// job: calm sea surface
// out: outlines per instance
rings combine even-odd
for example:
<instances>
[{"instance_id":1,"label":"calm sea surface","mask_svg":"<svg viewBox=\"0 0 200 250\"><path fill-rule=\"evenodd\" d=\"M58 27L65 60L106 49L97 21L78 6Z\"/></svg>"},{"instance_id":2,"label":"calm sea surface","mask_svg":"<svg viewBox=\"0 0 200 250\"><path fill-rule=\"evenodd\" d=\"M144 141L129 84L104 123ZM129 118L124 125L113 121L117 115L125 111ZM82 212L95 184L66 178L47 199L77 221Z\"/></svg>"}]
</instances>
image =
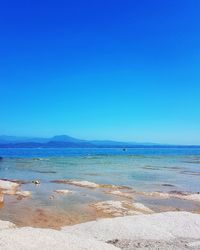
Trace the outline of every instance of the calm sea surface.
<instances>
[{"instance_id":1,"label":"calm sea surface","mask_svg":"<svg viewBox=\"0 0 200 250\"><path fill-rule=\"evenodd\" d=\"M106 183L118 185L124 185L143 190L159 190L159 184L171 184L176 186L180 190L195 192L200 191L200 147L198 148L149 148L129 149L125 152L121 149L0 149L0 155L4 158L0 163L0 178L31 180L38 179L44 182L57 179L69 179L86 180L101 183Z\"/></svg>"},{"instance_id":2,"label":"calm sea surface","mask_svg":"<svg viewBox=\"0 0 200 250\"><path fill-rule=\"evenodd\" d=\"M200 192L200 147L198 148L145 148L129 149L125 152L121 149L0 149L0 156L4 158L0 162L0 179L35 180L40 180L41 184L37 186L31 183L20 186L22 190L29 190L33 193L31 199L25 199L22 201L15 200L11 197L6 197L5 206L0 209L0 218L10 220L20 225L27 225L27 220L26 215L31 203L33 219L31 221L32 225L39 223L42 220L40 216L37 222L33 215L39 213L41 217L41 210L37 211L33 209L43 209L49 211L65 215L63 218L66 218L66 213L72 218L71 214L74 213L75 218L82 213L82 217L79 221L90 220L86 206L84 211L83 206L95 202L112 199L99 190L92 190L64 184L52 183L53 180L66 179L85 180L97 183L129 186L135 190L148 191L163 191L165 192L174 191ZM52 201L50 197L56 189L68 189L73 191L73 195L66 197L58 197ZM180 207L186 208L183 201ZM151 201L143 201L150 205ZM169 206L169 201L168 204L160 204ZM32 218L29 213L28 218ZM53 216L48 216L48 218L53 218Z\"/></svg>"}]
</instances>

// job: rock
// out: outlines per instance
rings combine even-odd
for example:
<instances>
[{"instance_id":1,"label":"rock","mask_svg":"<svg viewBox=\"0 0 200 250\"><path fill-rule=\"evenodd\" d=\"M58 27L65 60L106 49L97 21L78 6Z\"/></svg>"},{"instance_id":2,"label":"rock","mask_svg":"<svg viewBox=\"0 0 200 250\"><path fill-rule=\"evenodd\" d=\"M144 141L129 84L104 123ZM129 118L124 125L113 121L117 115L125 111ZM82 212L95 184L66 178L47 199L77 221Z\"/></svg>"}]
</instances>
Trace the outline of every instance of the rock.
<instances>
[{"instance_id":1,"label":"rock","mask_svg":"<svg viewBox=\"0 0 200 250\"><path fill-rule=\"evenodd\" d=\"M31 196L31 192L29 191L22 191L18 190L18 189L20 185L19 184L12 181L2 180L0 180L0 185L1 193L5 195L17 195L23 197L27 197Z\"/></svg>"},{"instance_id":2,"label":"rock","mask_svg":"<svg viewBox=\"0 0 200 250\"><path fill-rule=\"evenodd\" d=\"M25 191L11 190L3 190L2 193L6 195L17 195L23 197L30 197L31 196L31 192L29 191Z\"/></svg>"},{"instance_id":3,"label":"rock","mask_svg":"<svg viewBox=\"0 0 200 250\"><path fill-rule=\"evenodd\" d=\"M99 186L100 185L92 182L86 181L69 181L69 185L70 184L82 187L93 188L98 188Z\"/></svg>"},{"instance_id":4,"label":"rock","mask_svg":"<svg viewBox=\"0 0 200 250\"><path fill-rule=\"evenodd\" d=\"M9 229L17 227L14 225L16 224L10 223L12 222L0 220L0 231L5 229ZM0 245L0 250L1 248L1 243Z\"/></svg>"},{"instance_id":5,"label":"rock","mask_svg":"<svg viewBox=\"0 0 200 250\"><path fill-rule=\"evenodd\" d=\"M103 250L126 249L158 249L162 250L181 249L199 249L200 244L199 240L200 232L200 215L186 212L168 212L166 213L161 213L144 215L130 216L115 218L102 219L76 225L64 227L60 230L33 228L29 227L17 228L11 228L15 226L12 223L0 221L0 249L13 250L18 249L25 250L29 249L36 250L40 249L51 250L60 249L83 250Z\"/></svg>"},{"instance_id":6,"label":"rock","mask_svg":"<svg viewBox=\"0 0 200 250\"><path fill-rule=\"evenodd\" d=\"M113 239L115 240L109 240L105 243L114 244L115 244L119 242L119 240L117 239Z\"/></svg>"},{"instance_id":7,"label":"rock","mask_svg":"<svg viewBox=\"0 0 200 250\"><path fill-rule=\"evenodd\" d=\"M126 239L122 240L118 240L118 242L110 243L117 247L121 249L128 250L138 249L141 250L186 250L199 250L198 243L190 246L189 242L190 242L191 239L183 238L185 239L175 239L168 241L162 240L156 241L158 240L145 240L141 239L137 240L138 239L134 240L129 239L129 240Z\"/></svg>"},{"instance_id":8,"label":"rock","mask_svg":"<svg viewBox=\"0 0 200 250\"><path fill-rule=\"evenodd\" d=\"M191 242L186 245L189 247L199 247L200 249L200 241L193 241L195 242Z\"/></svg>"},{"instance_id":9,"label":"rock","mask_svg":"<svg viewBox=\"0 0 200 250\"><path fill-rule=\"evenodd\" d=\"M133 203L133 206L135 209L144 213L153 213L153 210L152 210L146 206L141 203Z\"/></svg>"},{"instance_id":10,"label":"rock","mask_svg":"<svg viewBox=\"0 0 200 250\"><path fill-rule=\"evenodd\" d=\"M131 188L126 186L118 186L110 184L99 184L99 187L102 188L107 188L117 190L131 190Z\"/></svg>"},{"instance_id":11,"label":"rock","mask_svg":"<svg viewBox=\"0 0 200 250\"><path fill-rule=\"evenodd\" d=\"M130 199L134 198L133 197L133 195L129 193L122 192L118 190L108 190L110 191L105 191L106 194L116 195L117 196L124 197Z\"/></svg>"},{"instance_id":12,"label":"rock","mask_svg":"<svg viewBox=\"0 0 200 250\"><path fill-rule=\"evenodd\" d=\"M178 195L183 196L184 195L188 195L189 193L177 190L173 190L168 193L171 195Z\"/></svg>"},{"instance_id":13,"label":"rock","mask_svg":"<svg viewBox=\"0 0 200 250\"><path fill-rule=\"evenodd\" d=\"M99 202L91 205L97 210L109 215L116 216L135 215L150 213L153 213L153 211L147 207L140 203L134 203L126 201L117 201L111 200L109 201Z\"/></svg>"},{"instance_id":14,"label":"rock","mask_svg":"<svg viewBox=\"0 0 200 250\"><path fill-rule=\"evenodd\" d=\"M3 203L4 202L4 198L3 194L0 193L0 203Z\"/></svg>"},{"instance_id":15,"label":"rock","mask_svg":"<svg viewBox=\"0 0 200 250\"><path fill-rule=\"evenodd\" d=\"M33 180L32 183L36 185L40 184L40 181L38 180Z\"/></svg>"},{"instance_id":16,"label":"rock","mask_svg":"<svg viewBox=\"0 0 200 250\"><path fill-rule=\"evenodd\" d=\"M54 180L56 181L52 181L52 182L64 184L68 184L82 187L91 188L98 188L99 186L100 185L92 182L86 181L82 181L66 180Z\"/></svg>"},{"instance_id":17,"label":"rock","mask_svg":"<svg viewBox=\"0 0 200 250\"><path fill-rule=\"evenodd\" d=\"M8 179L4 178L5 179L1 179L1 180L13 182L21 185L22 184L26 184L31 183L31 181L25 180L12 179Z\"/></svg>"},{"instance_id":18,"label":"rock","mask_svg":"<svg viewBox=\"0 0 200 250\"><path fill-rule=\"evenodd\" d=\"M137 192L138 196L139 195L149 196L157 198L166 199L170 198L170 194L169 193L155 192Z\"/></svg>"},{"instance_id":19,"label":"rock","mask_svg":"<svg viewBox=\"0 0 200 250\"><path fill-rule=\"evenodd\" d=\"M49 198L51 200L52 200L56 197L54 195L50 195Z\"/></svg>"},{"instance_id":20,"label":"rock","mask_svg":"<svg viewBox=\"0 0 200 250\"><path fill-rule=\"evenodd\" d=\"M188 200L191 201L200 202L200 194L196 194L198 193L194 194L182 195L172 195L172 197L180 199Z\"/></svg>"},{"instance_id":21,"label":"rock","mask_svg":"<svg viewBox=\"0 0 200 250\"><path fill-rule=\"evenodd\" d=\"M99 241L91 237L85 238L84 236L63 232L59 230L25 227L21 228L16 228L12 229L0 230L0 249L5 250L40 250L38 249L46 250L57 250L55 249L72 250L115 250L119 249L112 245L104 242Z\"/></svg>"},{"instance_id":22,"label":"rock","mask_svg":"<svg viewBox=\"0 0 200 250\"><path fill-rule=\"evenodd\" d=\"M197 239L199 242L200 232L200 215L192 213L186 212L166 212L162 213L157 213L145 215L127 216L123 217L103 219L72 226L64 227L63 230L73 233L77 235L84 235L88 237L93 237L98 240L105 241L116 239L121 240L128 239L132 241L136 241L140 239L147 240L157 240L155 241L163 240L168 241L176 239L185 238L190 239Z\"/></svg>"},{"instance_id":23,"label":"rock","mask_svg":"<svg viewBox=\"0 0 200 250\"><path fill-rule=\"evenodd\" d=\"M2 190L2 194L7 195L15 195L17 191L16 189L9 189L11 190L7 189L9 190Z\"/></svg>"},{"instance_id":24,"label":"rock","mask_svg":"<svg viewBox=\"0 0 200 250\"><path fill-rule=\"evenodd\" d=\"M102 188L119 189L130 189L129 187L121 186L117 186L110 184L99 184L92 182L87 181L83 181L67 180L53 180L55 181L50 181L54 183L67 184L73 185L81 187L92 188Z\"/></svg>"},{"instance_id":25,"label":"rock","mask_svg":"<svg viewBox=\"0 0 200 250\"><path fill-rule=\"evenodd\" d=\"M72 191L64 189L62 190L56 190L53 192L60 194L66 194L64 195L72 193Z\"/></svg>"},{"instance_id":26,"label":"rock","mask_svg":"<svg viewBox=\"0 0 200 250\"><path fill-rule=\"evenodd\" d=\"M16 183L10 181L0 180L0 189L5 190L15 190L20 186L18 185L20 184Z\"/></svg>"},{"instance_id":27,"label":"rock","mask_svg":"<svg viewBox=\"0 0 200 250\"><path fill-rule=\"evenodd\" d=\"M200 202L200 194L198 193L189 193L178 191L171 191L170 193L154 192L139 192L138 194L146 196L151 196L157 198L165 199L169 199L171 198L187 200L196 202Z\"/></svg>"},{"instance_id":28,"label":"rock","mask_svg":"<svg viewBox=\"0 0 200 250\"><path fill-rule=\"evenodd\" d=\"M30 197L32 195L30 191L18 191L17 190L16 195L18 195L22 197Z\"/></svg>"}]
</instances>

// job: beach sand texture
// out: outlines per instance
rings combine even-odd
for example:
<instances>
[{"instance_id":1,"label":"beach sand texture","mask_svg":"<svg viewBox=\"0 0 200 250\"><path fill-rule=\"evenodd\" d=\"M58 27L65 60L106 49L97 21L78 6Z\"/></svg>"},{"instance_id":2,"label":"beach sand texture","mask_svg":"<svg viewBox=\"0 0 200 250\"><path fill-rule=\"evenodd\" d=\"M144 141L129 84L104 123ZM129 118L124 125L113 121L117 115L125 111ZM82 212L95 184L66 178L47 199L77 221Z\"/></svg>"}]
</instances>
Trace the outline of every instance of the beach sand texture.
<instances>
[{"instance_id":1,"label":"beach sand texture","mask_svg":"<svg viewBox=\"0 0 200 250\"><path fill-rule=\"evenodd\" d=\"M37 249L51 250L56 249L89 250L94 249L92 250L137 249L168 249L173 246L171 249L200 249L200 215L186 212L167 212L148 215L140 215L106 219L84 223L73 226L68 226L61 229L60 231L51 229L43 229L27 227L21 228L12 228L15 226L7 222L0 221L0 249L11 250L18 249L22 250Z\"/></svg>"}]
</instances>

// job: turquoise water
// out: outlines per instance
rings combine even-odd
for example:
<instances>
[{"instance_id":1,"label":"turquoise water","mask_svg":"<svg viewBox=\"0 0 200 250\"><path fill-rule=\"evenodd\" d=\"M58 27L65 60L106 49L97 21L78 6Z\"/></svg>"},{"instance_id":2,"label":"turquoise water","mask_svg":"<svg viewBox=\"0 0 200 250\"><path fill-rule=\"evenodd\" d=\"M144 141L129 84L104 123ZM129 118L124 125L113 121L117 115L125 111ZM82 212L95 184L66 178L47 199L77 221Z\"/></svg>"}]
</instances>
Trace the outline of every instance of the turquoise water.
<instances>
[{"instance_id":1,"label":"turquoise water","mask_svg":"<svg viewBox=\"0 0 200 250\"><path fill-rule=\"evenodd\" d=\"M0 149L0 156L4 158L0 160L0 179L11 179L29 181L36 180L40 180L41 184L37 185L30 183L21 185L21 190L28 190L32 192L32 197L27 199L19 200L15 197L6 195L4 205L0 210L0 219L9 220L19 225L24 225L52 227L81 222L99 218L95 212L91 210L90 204L100 201L120 198L111 196L105 193L103 189L95 189L81 188L74 185L53 183L54 180L64 179L85 180L101 184L110 184L127 186L139 191L161 191L165 192L174 191L200 192L200 148L142 148L138 149L129 149L125 152L121 149ZM139 197L138 201L148 205L156 211L157 207L161 206L160 212L165 207L194 211L199 211L199 204L191 204L186 201L174 200L153 200ZM73 191L72 195L60 196L53 193L57 189L67 189ZM52 194L55 198L51 199Z\"/></svg>"},{"instance_id":2,"label":"turquoise water","mask_svg":"<svg viewBox=\"0 0 200 250\"><path fill-rule=\"evenodd\" d=\"M155 149L149 148L141 148L139 149L129 149L125 152L120 149L0 149L0 156L5 157L0 163L0 178L27 180L39 179L41 182L46 183L56 179L72 179L94 181L92 182L129 186L135 189L147 191L170 189L161 185L168 184L174 185L177 190L196 192L200 191L200 148L159 148Z\"/></svg>"},{"instance_id":3,"label":"turquoise water","mask_svg":"<svg viewBox=\"0 0 200 250\"><path fill-rule=\"evenodd\" d=\"M0 156L7 157L25 158L29 157L54 157L59 156L57 157L64 156L85 156L108 155L142 155L146 156L151 155L187 155L191 156L196 155L200 155L200 145L195 147L172 147L166 148L159 147L155 148L147 147L143 147L131 148L124 151L120 148L107 148L103 149L99 148L62 148L51 148L47 149L43 148L18 148L14 149L12 148L8 149L0 148Z\"/></svg>"}]
</instances>

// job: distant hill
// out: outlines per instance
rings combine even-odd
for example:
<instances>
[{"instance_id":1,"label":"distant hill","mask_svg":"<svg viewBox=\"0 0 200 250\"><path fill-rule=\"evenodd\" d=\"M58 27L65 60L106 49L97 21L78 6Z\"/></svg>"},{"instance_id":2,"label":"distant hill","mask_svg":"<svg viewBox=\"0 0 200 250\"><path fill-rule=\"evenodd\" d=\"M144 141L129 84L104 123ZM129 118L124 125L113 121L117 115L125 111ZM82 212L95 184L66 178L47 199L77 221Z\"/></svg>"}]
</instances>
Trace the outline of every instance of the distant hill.
<instances>
[{"instance_id":1,"label":"distant hill","mask_svg":"<svg viewBox=\"0 0 200 250\"><path fill-rule=\"evenodd\" d=\"M49 139L47 138L36 138L26 137L10 136L3 135L1 136L0 137L0 144L9 143L19 143L30 142L45 143L49 141Z\"/></svg>"},{"instance_id":2,"label":"distant hill","mask_svg":"<svg viewBox=\"0 0 200 250\"><path fill-rule=\"evenodd\" d=\"M123 148L140 147L144 146L153 147L157 146L160 144L150 143L126 142L121 142L109 140L83 140L71 137L67 135L57 135L53 137L49 138L28 137L24 137L10 136L3 135L1 136L0 137L0 148Z\"/></svg>"},{"instance_id":3,"label":"distant hill","mask_svg":"<svg viewBox=\"0 0 200 250\"><path fill-rule=\"evenodd\" d=\"M4 136L0 136L0 148L37 148L39 147L44 148L71 147L91 147L94 146L87 141L81 140L65 135L61 135L55 136L51 138L38 138L32 137L34 138L28 137L27 137L7 136L3 135Z\"/></svg>"},{"instance_id":4,"label":"distant hill","mask_svg":"<svg viewBox=\"0 0 200 250\"><path fill-rule=\"evenodd\" d=\"M55 136L49 139L49 141L64 142L79 143L87 142L86 140L82 140L75 138L65 135L58 135L56 136Z\"/></svg>"}]
</instances>

